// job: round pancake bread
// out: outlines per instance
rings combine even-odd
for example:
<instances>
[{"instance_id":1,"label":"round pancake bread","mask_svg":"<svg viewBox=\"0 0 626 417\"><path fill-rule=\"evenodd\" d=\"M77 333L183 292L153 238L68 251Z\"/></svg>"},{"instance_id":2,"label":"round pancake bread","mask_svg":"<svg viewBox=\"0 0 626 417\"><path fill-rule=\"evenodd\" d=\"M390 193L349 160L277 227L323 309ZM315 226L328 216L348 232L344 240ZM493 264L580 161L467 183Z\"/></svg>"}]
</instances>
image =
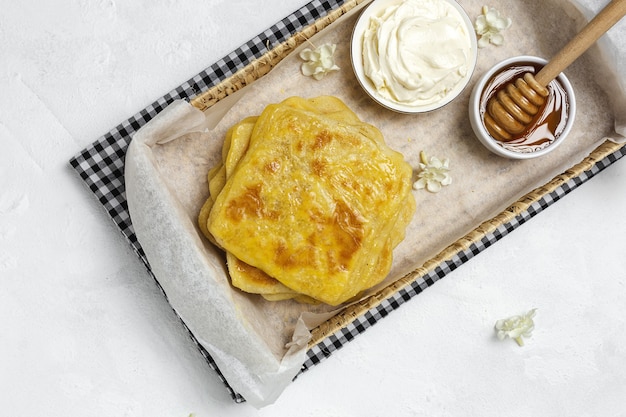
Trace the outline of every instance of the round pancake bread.
<instances>
[{"instance_id":1,"label":"round pancake bread","mask_svg":"<svg viewBox=\"0 0 626 417\"><path fill-rule=\"evenodd\" d=\"M214 242L229 254L229 274L237 273L236 281L244 288L247 274L250 292L263 293L264 289L273 287L274 294L268 291L269 299L280 299L300 295L332 305L341 304L383 280L391 268L393 248L404 238L405 229L416 209L411 191L412 169L402 155L387 146L380 131L373 126L363 122L339 99L327 95L310 99L292 97L280 103L268 105L258 117L249 118L230 129L225 140L221 164L209 173L210 197L200 215L200 226ZM248 268L235 268L235 259L261 271L276 282L265 287L256 272L240 273Z\"/></svg>"}]
</instances>

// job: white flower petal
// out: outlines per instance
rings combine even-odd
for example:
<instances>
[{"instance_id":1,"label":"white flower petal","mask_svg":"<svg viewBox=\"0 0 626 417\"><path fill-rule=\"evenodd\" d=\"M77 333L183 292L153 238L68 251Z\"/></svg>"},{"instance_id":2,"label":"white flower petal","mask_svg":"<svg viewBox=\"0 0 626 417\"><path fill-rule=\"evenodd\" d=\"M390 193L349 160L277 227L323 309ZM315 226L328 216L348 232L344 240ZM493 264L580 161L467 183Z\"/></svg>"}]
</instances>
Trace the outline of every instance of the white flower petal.
<instances>
[{"instance_id":1,"label":"white flower petal","mask_svg":"<svg viewBox=\"0 0 626 417\"><path fill-rule=\"evenodd\" d=\"M422 178L421 178L413 184L413 188L416 190L422 189L425 188L426 184L426 180Z\"/></svg>"},{"instance_id":2,"label":"white flower petal","mask_svg":"<svg viewBox=\"0 0 626 417\"><path fill-rule=\"evenodd\" d=\"M477 43L479 48L483 48L488 46L490 42L489 41L489 37L487 36L483 36L479 38L478 43Z\"/></svg>"},{"instance_id":3,"label":"white flower petal","mask_svg":"<svg viewBox=\"0 0 626 417\"><path fill-rule=\"evenodd\" d=\"M501 34L497 33L498 34L493 34L490 38L490 42L495 45L498 46L499 46L503 45L504 41L504 37Z\"/></svg>"},{"instance_id":4,"label":"white flower petal","mask_svg":"<svg viewBox=\"0 0 626 417\"><path fill-rule=\"evenodd\" d=\"M441 183L437 181L427 181L426 188L429 192L431 192L436 193L440 191L442 187L441 188Z\"/></svg>"},{"instance_id":5,"label":"white flower petal","mask_svg":"<svg viewBox=\"0 0 626 417\"><path fill-rule=\"evenodd\" d=\"M497 11L494 9L490 9L485 15L485 19L486 21L489 26L494 26L494 25L497 21L499 19L499 15Z\"/></svg>"},{"instance_id":6,"label":"white flower petal","mask_svg":"<svg viewBox=\"0 0 626 417\"><path fill-rule=\"evenodd\" d=\"M303 60L310 60L313 55L313 51L311 49L307 48L303 50L302 50L299 55Z\"/></svg>"},{"instance_id":7,"label":"white flower petal","mask_svg":"<svg viewBox=\"0 0 626 417\"><path fill-rule=\"evenodd\" d=\"M482 34L483 33L488 29L488 25L486 20L484 16L480 15L482 16L478 16L475 22L475 29L478 34Z\"/></svg>"},{"instance_id":8,"label":"white flower petal","mask_svg":"<svg viewBox=\"0 0 626 417\"><path fill-rule=\"evenodd\" d=\"M510 18L504 19L505 18L500 18L494 23L494 27L501 31L502 30L504 30L511 26L512 22Z\"/></svg>"}]
</instances>

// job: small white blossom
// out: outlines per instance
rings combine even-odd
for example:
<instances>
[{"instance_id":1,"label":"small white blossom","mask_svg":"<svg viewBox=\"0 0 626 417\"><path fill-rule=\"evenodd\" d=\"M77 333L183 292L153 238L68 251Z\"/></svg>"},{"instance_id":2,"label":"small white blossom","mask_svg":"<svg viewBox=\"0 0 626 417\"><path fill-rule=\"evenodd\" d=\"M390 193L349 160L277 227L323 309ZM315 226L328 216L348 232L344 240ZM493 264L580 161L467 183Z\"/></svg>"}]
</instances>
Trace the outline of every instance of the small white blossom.
<instances>
[{"instance_id":1,"label":"small white blossom","mask_svg":"<svg viewBox=\"0 0 626 417\"><path fill-rule=\"evenodd\" d=\"M477 17L474 27L476 32L480 37L478 41L478 46L481 48L485 47L490 43L500 47L504 42L504 38L501 32L511 26L512 22L510 18L501 17L499 12L495 8L491 8L487 6L483 6L482 10L482 14Z\"/></svg>"},{"instance_id":2,"label":"small white blossom","mask_svg":"<svg viewBox=\"0 0 626 417\"><path fill-rule=\"evenodd\" d=\"M422 151L420 155L419 171L417 175L417 180L413 185L413 189L425 189L431 192L435 193L441 190L442 186L445 186L451 184L452 180L449 173L449 160L447 159L441 160L435 157L427 158L426 154Z\"/></svg>"},{"instance_id":3,"label":"small white blossom","mask_svg":"<svg viewBox=\"0 0 626 417\"><path fill-rule=\"evenodd\" d=\"M336 44L325 44L314 49L308 48L301 51L299 55L301 59L305 60L301 67L302 73L307 76L311 76L317 80L320 80L329 72L341 69L334 63L334 55L336 48Z\"/></svg>"},{"instance_id":4,"label":"small white blossom","mask_svg":"<svg viewBox=\"0 0 626 417\"><path fill-rule=\"evenodd\" d=\"M521 316L517 315L506 319L498 320L495 324L495 329L499 340L502 340L507 337L514 339L520 347L524 345L522 337L530 337L534 328L533 318L537 309L533 309Z\"/></svg>"}]
</instances>

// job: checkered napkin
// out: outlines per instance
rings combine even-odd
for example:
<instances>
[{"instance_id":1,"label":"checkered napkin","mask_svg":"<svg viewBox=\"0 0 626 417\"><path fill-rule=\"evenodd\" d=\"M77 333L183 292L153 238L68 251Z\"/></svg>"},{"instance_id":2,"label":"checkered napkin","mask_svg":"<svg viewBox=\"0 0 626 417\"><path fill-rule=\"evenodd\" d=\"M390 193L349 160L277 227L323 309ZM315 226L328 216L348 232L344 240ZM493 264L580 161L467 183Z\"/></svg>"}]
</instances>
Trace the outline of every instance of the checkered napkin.
<instances>
[{"instance_id":1,"label":"checkered napkin","mask_svg":"<svg viewBox=\"0 0 626 417\"><path fill-rule=\"evenodd\" d=\"M329 12L341 6L345 0L332 0L324 1L314 0L270 28L197 75L110 131L70 160L71 165L105 209L152 276L150 265L134 233L127 206L124 178L124 162L126 150L134 133L176 99L189 99L222 81L265 53L268 47L279 44ZM404 303L491 245L614 162L626 153L624 147L598 163L590 170L564 184L553 192L545 196L509 223L504 224L465 251L460 252L452 259L440 265L427 275L415 281L412 285L401 290L348 325L322 341L307 352L307 359L302 367L301 374L317 364ZM208 353L189 332L191 338L196 344L210 366L218 374L234 401L243 402L244 398L232 389Z\"/></svg>"}]
</instances>

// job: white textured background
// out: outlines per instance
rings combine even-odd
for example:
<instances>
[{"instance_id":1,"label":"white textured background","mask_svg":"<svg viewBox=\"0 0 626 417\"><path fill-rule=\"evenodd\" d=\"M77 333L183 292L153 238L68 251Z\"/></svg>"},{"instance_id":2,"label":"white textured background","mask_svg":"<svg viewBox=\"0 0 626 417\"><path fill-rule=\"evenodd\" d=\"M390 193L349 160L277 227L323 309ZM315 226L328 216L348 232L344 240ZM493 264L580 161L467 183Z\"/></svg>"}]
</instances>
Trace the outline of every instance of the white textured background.
<instances>
[{"instance_id":1,"label":"white textured background","mask_svg":"<svg viewBox=\"0 0 626 417\"><path fill-rule=\"evenodd\" d=\"M0 1L0 415L13 416L198 416L468 416L626 416L626 215L626 162L620 161L415 298L293 383L276 403L261 410L233 403L216 375L205 364L145 270L98 203L73 173L67 161L99 136L306 3L302 0L272 0L261 3L251 0L48 0ZM533 308L538 308L535 333L522 349L511 341L497 342L492 331L495 320Z\"/></svg>"}]
</instances>

